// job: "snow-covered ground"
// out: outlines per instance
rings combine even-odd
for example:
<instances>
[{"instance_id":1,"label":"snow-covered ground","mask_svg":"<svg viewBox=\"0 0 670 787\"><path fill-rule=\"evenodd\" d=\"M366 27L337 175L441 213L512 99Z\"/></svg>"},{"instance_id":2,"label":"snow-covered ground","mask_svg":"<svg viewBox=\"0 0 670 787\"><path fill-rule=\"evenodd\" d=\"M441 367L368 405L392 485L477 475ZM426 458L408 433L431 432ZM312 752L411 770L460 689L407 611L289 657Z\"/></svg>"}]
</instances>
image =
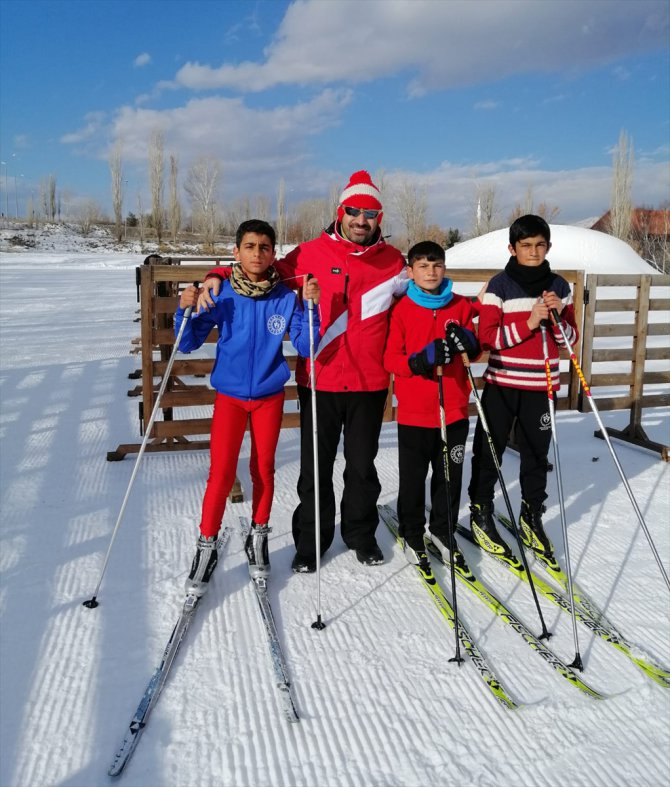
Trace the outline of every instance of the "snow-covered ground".
<instances>
[{"instance_id":1,"label":"snow-covered ground","mask_svg":"<svg viewBox=\"0 0 670 787\"><path fill-rule=\"evenodd\" d=\"M292 575L290 519L295 502L299 444L297 430L283 431L277 455L277 495L272 518L270 591L302 721L290 726L280 716L267 649L238 534L231 539L135 755L120 780L138 787L211 785L293 787L465 785L667 786L670 782L670 690L659 687L614 648L578 626L584 680L609 697L597 702L568 684L459 583L459 614L522 709L508 712L494 701L471 664L453 665L454 636L382 524L377 534L388 562L376 568L361 567L337 537L321 568L321 612L327 627L319 633L310 627L316 616L316 577ZM166 643L181 606L183 584L192 557L208 464L207 452L147 454L143 459L100 591L97 610L81 606L93 593L136 457L108 463L105 455L122 443L139 442L136 399L127 396L139 358L129 353L137 325L134 273L143 256L67 251L4 253L0 258L0 346L2 545L0 556L0 786L8 787L107 785L106 771ZM575 576L628 638L665 665L670 665L670 604L667 590L605 445L592 436L596 425L591 413L560 412L558 422L570 549ZM654 454L618 443L616 450L666 568L670 569L670 468ZM464 543L469 566L537 633L540 629L528 586ZM395 423L383 428L378 465L384 502L395 504L397 449ZM570 617L541 600L543 615L554 635L549 644L567 662L576 650ZM642 424L652 440L670 443L670 409L646 410ZM550 474L547 528L563 557L555 474ZM247 441L238 468L248 502L228 506L226 521L250 515ZM516 456L506 455L503 469L514 506L519 505ZM627 412L603 413L605 424L621 429L627 422ZM342 463L337 462L336 485L341 486ZM459 519L466 521L465 493Z\"/></svg>"}]
</instances>

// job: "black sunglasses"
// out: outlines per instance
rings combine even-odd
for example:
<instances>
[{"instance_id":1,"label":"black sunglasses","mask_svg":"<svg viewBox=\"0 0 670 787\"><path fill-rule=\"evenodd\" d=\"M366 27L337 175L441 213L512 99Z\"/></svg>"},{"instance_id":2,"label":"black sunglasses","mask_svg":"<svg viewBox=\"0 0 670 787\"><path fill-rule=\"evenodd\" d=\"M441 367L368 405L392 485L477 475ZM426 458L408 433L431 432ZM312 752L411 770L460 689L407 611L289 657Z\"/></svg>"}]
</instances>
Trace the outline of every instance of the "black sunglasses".
<instances>
[{"instance_id":1,"label":"black sunglasses","mask_svg":"<svg viewBox=\"0 0 670 787\"><path fill-rule=\"evenodd\" d=\"M376 219L381 212L380 210L368 209L361 209L353 207L348 206L344 206L344 210L346 214L352 217L358 217L362 213L367 220Z\"/></svg>"}]
</instances>

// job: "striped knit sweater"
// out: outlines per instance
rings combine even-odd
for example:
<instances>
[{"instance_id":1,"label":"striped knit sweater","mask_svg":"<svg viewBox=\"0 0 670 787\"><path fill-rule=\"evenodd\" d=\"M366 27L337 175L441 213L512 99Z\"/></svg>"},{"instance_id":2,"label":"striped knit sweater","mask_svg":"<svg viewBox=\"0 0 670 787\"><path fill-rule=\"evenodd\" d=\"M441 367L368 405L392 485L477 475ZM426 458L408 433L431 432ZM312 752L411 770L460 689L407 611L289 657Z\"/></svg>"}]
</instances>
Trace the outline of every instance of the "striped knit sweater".
<instances>
[{"instance_id":1,"label":"striped knit sweater","mask_svg":"<svg viewBox=\"0 0 670 787\"><path fill-rule=\"evenodd\" d=\"M533 305L538 299L529 296L504 270L490 280L480 309L478 334L482 349L490 351L488 365L483 377L486 382L498 385L527 390L546 390L547 385L540 327L532 331L527 324ZM563 302L564 308L561 314L562 326L570 343L574 345L578 337L571 291L565 279L556 274L552 284L547 289L554 292ZM548 351L554 390L559 391L559 348L565 346L557 325L548 329Z\"/></svg>"}]
</instances>

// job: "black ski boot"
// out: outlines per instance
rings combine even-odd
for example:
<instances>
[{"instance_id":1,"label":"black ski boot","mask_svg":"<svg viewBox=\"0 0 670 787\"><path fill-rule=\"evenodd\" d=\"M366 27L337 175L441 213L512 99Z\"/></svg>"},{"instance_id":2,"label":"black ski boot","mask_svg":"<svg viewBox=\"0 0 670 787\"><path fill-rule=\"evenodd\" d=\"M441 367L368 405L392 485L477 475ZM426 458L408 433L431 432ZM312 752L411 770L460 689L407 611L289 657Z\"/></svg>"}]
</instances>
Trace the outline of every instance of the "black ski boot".
<instances>
[{"instance_id":1,"label":"black ski boot","mask_svg":"<svg viewBox=\"0 0 670 787\"><path fill-rule=\"evenodd\" d=\"M544 529L542 519L543 513L547 512L545 505L532 506L522 500L520 516L521 538L524 544L538 554L548 557L553 556L553 546Z\"/></svg>"},{"instance_id":2,"label":"black ski boot","mask_svg":"<svg viewBox=\"0 0 670 787\"><path fill-rule=\"evenodd\" d=\"M489 503L472 503L470 507L471 512L470 525L471 531L475 541L484 550L496 556L503 556L510 557L512 554L510 548L498 532L493 521L493 505Z\"/></svg>"},{"instance_id":3,"label":"black ski boot","mask_svg":"<svg viewBox=\"0 0 670 787\"><path fill-rule=\"evenodd\" d=\"M422 534L417 537L408 538L403 539L403 552L406 559L411 565L418 566L424 573L430 571L430 562L425 547Z\"/></svg>"},{"instance_id":4,"label":"black ski boot","mask_svg":"<svg viewBox=\"0 0 670 787\"><path fill-rule=\"evenodd\" d=\"M257 524L252 521L251 527L245 543L245 552L247 556L249 572L252 579L261 578L266 578L270 572L270 563L269 559L267 538L271 528L266 524Z\"/></svg>"},{"instance_id":5,"label":"black ski boot","mask_svg":"<svg viewBox=\"0 0 670 787\"><path fill-rule=\"evenodd\" d=\"M217 536L207 537L200 535L197 542L197 550L193 560L189 576L185 583L185 589L187 594L201 596L207 591L210 578L218 560L217 543Z\"/></svg>"},{"instance_id":6,"label":"black ski boot","mask_svg":"<svg viewBox=\"0 0 670 787\"><path fill-rule=\"evenodd\" d=\"M429 530L428 538L440 553L444 564L449 566L452 554L453 555L454 567L462 571L467 571L469 570L462 554L457 545L455 538L449 539L448 535L436 534Z\"/></svg>"}]
</instances>

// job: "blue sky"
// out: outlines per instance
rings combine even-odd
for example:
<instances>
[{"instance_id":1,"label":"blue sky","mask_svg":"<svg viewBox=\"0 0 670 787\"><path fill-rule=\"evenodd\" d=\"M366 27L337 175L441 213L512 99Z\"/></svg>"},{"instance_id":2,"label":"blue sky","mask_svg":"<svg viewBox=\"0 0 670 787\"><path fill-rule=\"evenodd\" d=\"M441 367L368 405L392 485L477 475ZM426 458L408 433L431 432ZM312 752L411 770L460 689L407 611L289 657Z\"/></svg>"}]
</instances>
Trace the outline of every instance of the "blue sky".
<instances>
[{"instance_id":1,"label":"blue sky","mask_svg":"<svg viewBox=\"0 0 670 787\"><path fill-rule=\"evenodd\" d=\"M478 191L494 186L503 219L531 188L535 206L542 202L559 207L558 222L570 222L604 213L610 200L612 151L623 128L631 136L635 151L634 200L653 207L670 198L670 3L664 0L305 0L208 1L0 0L0 149L2 157L0 204L11 215L43 178L52 173L69 206L88 196L110 210L109 152L116 141L122 140L126 210L136 210L138 192L148 206L147 144L155 130L163 131L166 155L177 154L182 177L198 155L218 158L222 168L221 202L264 194L273 201L281 178L285 179L288 202L327 197L333 187L342 188L352 170L366 168L390 185L409 179L427 190L430 221L468 231Z\"/></svg>"}]
</instances>

